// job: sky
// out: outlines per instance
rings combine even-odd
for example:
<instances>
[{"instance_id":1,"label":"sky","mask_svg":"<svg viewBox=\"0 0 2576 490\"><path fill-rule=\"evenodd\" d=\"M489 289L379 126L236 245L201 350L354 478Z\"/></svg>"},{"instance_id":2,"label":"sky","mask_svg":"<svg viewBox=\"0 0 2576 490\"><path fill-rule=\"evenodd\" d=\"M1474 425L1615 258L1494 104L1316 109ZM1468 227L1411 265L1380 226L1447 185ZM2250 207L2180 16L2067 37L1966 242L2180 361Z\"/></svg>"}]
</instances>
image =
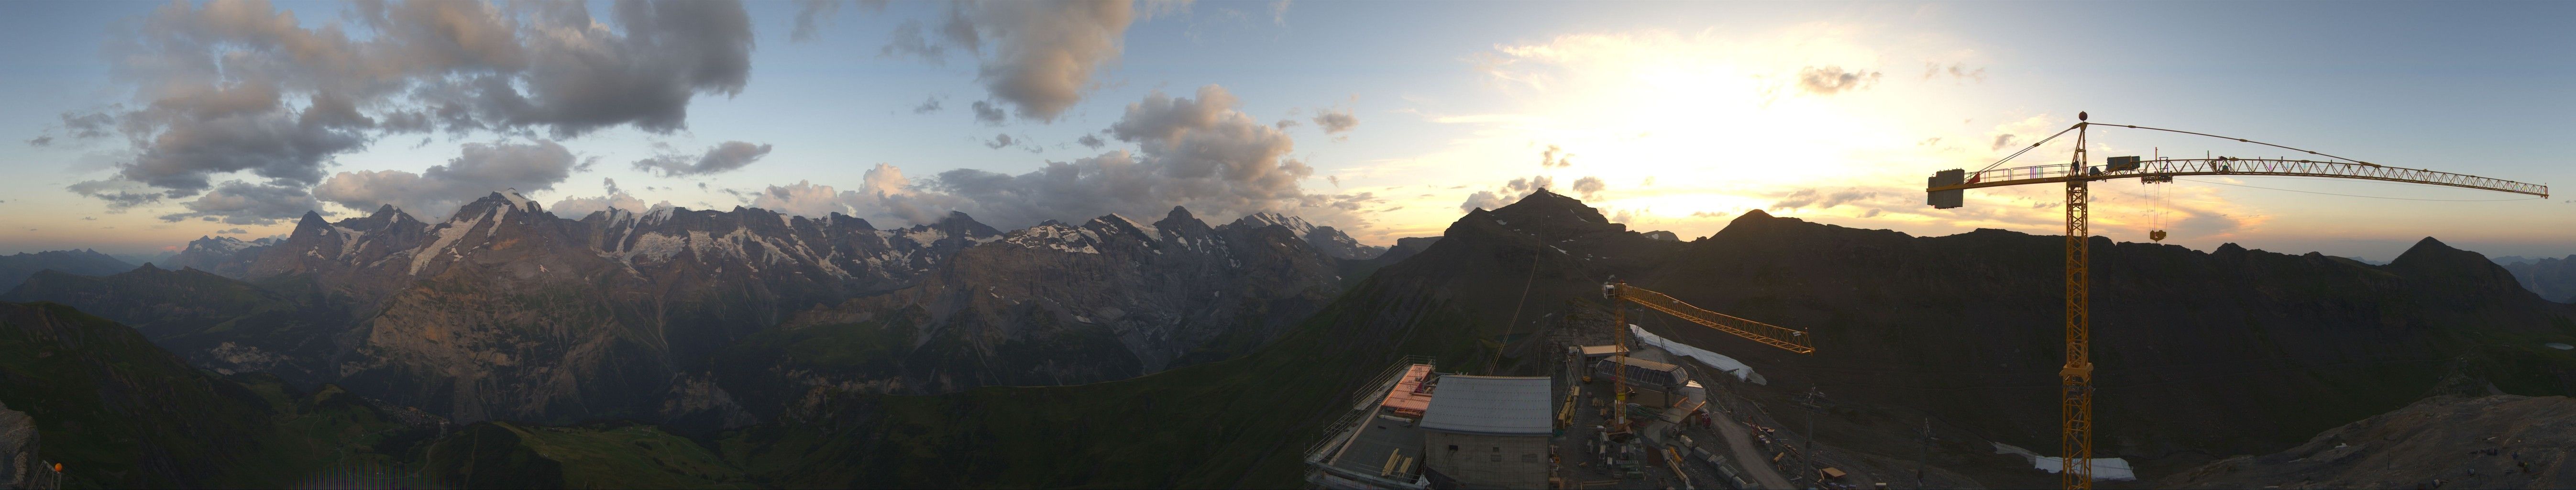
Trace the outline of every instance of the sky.
<instances>
[{"instance_id":1,"label":"sky","mask_svg":"<svg viewBox=\"0 0 2576 490\"><path fill-rule=\"evenodd\" d=\"M959 210L1001 229L1119 214L1151 222L1178 205L1213 223L1264 210L1301 216L1375 244L1438 233L1467 210L1503 206L1540 187L1582 199L1631 228L1706 237L1747 211L1932 237L1984 228L2062 234L2057 186L1973 189L1963 209L1926 207L1921 184L1934 170L1984 167L2074 123L2080 110L2097 122L2184 129L2310 149L2371 162L2544 184L2576 182L2576 33L2563 28L2576 3L2086 2L1861 3L1647 2L408 2L0 2L0 182L0 253L80 248L140 256L176 250L199 236L282 236L309 210L337 221L392 207L433 222L489 192L514 188L567 218L603 209L762 207L811 217L840 212L889 228L925 223ZM2492 256L2576 254L2576 199L2342 179L2186 177L2172 184L2096 183L2092 232L2126 242L2168 229L2170 243L2207 251L2221 244L2389 260L2426 235ZM2097 127L2089 149L2100 155L2277 157L2285 152L2235 141ZM2006 165L2065 163L2073 146L2057 139Z\"/></svg>"}]
</instances>

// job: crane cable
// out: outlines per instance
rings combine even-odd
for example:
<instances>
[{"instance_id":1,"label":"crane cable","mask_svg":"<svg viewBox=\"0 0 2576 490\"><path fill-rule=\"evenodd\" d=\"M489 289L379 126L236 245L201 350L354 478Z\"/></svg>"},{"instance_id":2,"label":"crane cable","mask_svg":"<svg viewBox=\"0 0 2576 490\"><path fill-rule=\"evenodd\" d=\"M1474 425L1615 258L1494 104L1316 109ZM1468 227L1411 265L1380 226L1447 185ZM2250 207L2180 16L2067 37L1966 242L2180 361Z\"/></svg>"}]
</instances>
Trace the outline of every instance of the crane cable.
<instances>
[{"instance_id":1,"label":"crane cable","mask_svg":"<svg viewBox=\"0 0 2576 490\"><path fill-rule=\"evenodd\" d=\"M1509 336L1517 329L1517 319L1524 309L1529 294L1534 283L1535 275L1546 248L1554 248L1545 242L1543 238L1535 233L1529 234L1536 242L1529 273L1525 279L1524 290L1517 301L1511 319L1506 325L1506 330L1485 370L1485 375L1491 375L1500 358L1510 342Z\"/></svg>"},{"instance_id":2,"label":"crane cable","mask_svg":"<svg viewBox=\"0 0 2576 490\"><path fill-rule=\"evenodd\" d=\"M2124 125L2101 123L2090 123L2092 124L2137 129L2143 129L2204 136L2275 147L2341 160L2352 163L2377 167L2381 165L2314 151L2252 140L2197 132L2132 125Z\"/></svg>"},{"instance_id":3,"label":"crane cable","mask_svg":"<svg viewBox=\"0 0 2576 490\"><path fill-rule=\"evenodd\" d=\"M2078 128L2082 127L2087 123L2079 123L2077 124L2032 144L1985 167L1973 173L1982 173L1995 168L2006 162L2032 150L2037 148L2043 144Z\"/></svg>"}]
</instances>

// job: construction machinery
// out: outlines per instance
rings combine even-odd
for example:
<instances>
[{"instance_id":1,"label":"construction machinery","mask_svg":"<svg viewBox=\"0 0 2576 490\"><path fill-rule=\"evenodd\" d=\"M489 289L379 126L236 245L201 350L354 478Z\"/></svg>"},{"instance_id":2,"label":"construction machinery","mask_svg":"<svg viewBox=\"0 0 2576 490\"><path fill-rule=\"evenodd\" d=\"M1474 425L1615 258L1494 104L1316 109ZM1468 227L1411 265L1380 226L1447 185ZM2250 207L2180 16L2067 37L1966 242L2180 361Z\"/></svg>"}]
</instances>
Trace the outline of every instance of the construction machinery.
<instances>
[{"instance_id":1,"label":"construction machinery","mask_svg":"<svg viewBox=\"0 0 2576 490\"><path fill-rule=\"evenodd\" d=\"M2275 144L2196 132L2139 126L2090 123L2088 114L2079 112L2076 124L1973 173L1958 168L1934 173L1927 184L1927 204L1942 209L1963 207L1963 190L2018 185L2063 183L2065 223L2065 363L2061 370L2061 484L2068 489L2091 488L2093 365L2089 362L2088 265L2090 181L2135 178L2146 183L2170 182L2180 176L2274 176L2358 179L2447 186L2548 197L2547 186L2469 175L2381 165ZM2329 160L2216 157L2193 159L2112 157L2095 166L2088 159L2087 132L2095 126L2160 131L2210 137L2295 151ZM2000 168L2005 163L2069 132L2076 134L2070 163ZM2160 241L2166 234L2162 229L2151 231L2150 237Z\"/></svg>"},{"instance_id":2,"label":"construction machinery","mask_svg":"<svg viewBox=\"0 0 2576 490\"><path fill-rule=\"evenodd\" d=\"M1628 345L1628 325L1625 304L1632 302L1685 320L1768 345L1801 354L1810 354L1815 351L1813 339L1807 332L1740 318L1696 307L1665 294L1629 285L1625 281L1614 278L1603 286L1604 297L1610 300L1617 334L1617 345L1622 353L1611 360L1615 363L1621 362L1626 352L1633 352ZM1613 376L1617 401L1624 404L1628 393L1625 365ZM1625 426L1626 418L1623 410L1616 422Z\"/></svg>"}]
</instances>

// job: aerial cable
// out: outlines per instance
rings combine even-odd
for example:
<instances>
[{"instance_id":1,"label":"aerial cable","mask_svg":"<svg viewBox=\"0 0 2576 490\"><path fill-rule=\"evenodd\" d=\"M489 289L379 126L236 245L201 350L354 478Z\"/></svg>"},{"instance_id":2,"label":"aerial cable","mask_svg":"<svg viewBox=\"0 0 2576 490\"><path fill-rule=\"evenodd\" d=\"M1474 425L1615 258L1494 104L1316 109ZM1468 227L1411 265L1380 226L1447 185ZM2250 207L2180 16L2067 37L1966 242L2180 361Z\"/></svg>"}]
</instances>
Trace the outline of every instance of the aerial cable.
<instances>
[{"instance_id":1,"label":"aerial cable","mask_svg":"<svg viewBox=\"0 0 2576 490\"><path fill-rule=\"evenodd\" d=\"M1980 173L1993 169L2002 164L2027 152L2037 148L2043 144L2079 127L2081 127L2086 123L2079 123L2077 124L2032 144L1985 167L1974 173Z\"/></svg>"},{"instance_id":2,"label":"aerial cable","mask_svg":"<svg viewBox=\"0 0 2576 490\"><path fill-rule=\"evenodd\" d=\"M2508 199L2428 199L2344 194L2263 187L2202 180L2189 180L2190 182L2203 183L2279 191L2326 195L2349 197L2398 200L2421 201L2454 202L2497 202L2543 199L2546 197L2532 197Z\"/></svg>"},{"instance_id":3,"label":"aerial cable","mask_svg":"<svg viewBox=\"0 0 2576 490\"><path fill-rule=\"evenodd\" d=\"M2154 130L2203 136L2237 141L2274 147L2307 153L2364 165L2379 166L2368 162L2327 154L2320 152L2241 138L2237 138L2197 132L2159 128L2131 125L2117 125L2101 123L2092 123L2096 125L2114 126L2126 128Z\"/></svg>"}]
</instances>

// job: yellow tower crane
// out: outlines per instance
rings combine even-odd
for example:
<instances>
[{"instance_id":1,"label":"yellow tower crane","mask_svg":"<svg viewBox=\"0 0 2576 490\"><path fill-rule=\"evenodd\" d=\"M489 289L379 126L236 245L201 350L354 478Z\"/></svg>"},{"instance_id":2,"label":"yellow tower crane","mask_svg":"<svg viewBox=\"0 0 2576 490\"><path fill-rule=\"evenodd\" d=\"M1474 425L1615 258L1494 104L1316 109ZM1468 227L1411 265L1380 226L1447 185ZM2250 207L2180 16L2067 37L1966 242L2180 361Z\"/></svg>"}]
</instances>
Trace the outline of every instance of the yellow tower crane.
<instances>
[{"instance_id":1,"label":"yellow tower crane","mask_svg":"<svg viewBox=\"0 0 2576 490\"><path fill-rule=\"evenodd\" d=\"M2136 178L2144 182L2171 182L2174 177L2208 175L2317 177L2374 180L2448 186L2549 197L2547 186L2468 175L2379 165L2296 148L2249 140L2180 130L2087 122L2090 115L2079 112L2076 124L1971 174L1962 168L1936 172L1927 183L1928 204L1937 208L1961 208L1965 189L2019 185L2063 183L2065 187L2065 363L2061 370L2061 482L2065 489L2091 488L2093 365L2089 362L2088 263L2089 181ZM2133 156L2111 157L2097 167L2087 161L2087 131L2094 126L2161 131L2211 137L2290 150L2331 160L2216 157L2200 159L2143 159ZM1997 169L2004 163L2068 132L2077 133L2071 163ZM2150 236L2161 241L2164 230L2154 230Z\"/></svg>"},{"instance_id":2,"label":"yellow tower crane","mask_svg":"<svg viewBox=\"0 0 2576 490\"><path fill-rule=\"evenodd\" d=\"M1615 326L1618 332L1616 344L1621 352L1610 359L1617 366L1612 376L1615 384L1614 395L1620 404L1614 408L1616 424L1624 426L1626 421L1624 402L1627 395L1625 353L1629 351L1627 318L1624 304L1631 302L1701 325L1800 354L1809 354L1815 351L1812 337L1806 332L1740 318L1699 308L1661 293L1633 286L1615 278L1603 285L1605 298L1611 300Z\"/></svg>"}]
</instances>

